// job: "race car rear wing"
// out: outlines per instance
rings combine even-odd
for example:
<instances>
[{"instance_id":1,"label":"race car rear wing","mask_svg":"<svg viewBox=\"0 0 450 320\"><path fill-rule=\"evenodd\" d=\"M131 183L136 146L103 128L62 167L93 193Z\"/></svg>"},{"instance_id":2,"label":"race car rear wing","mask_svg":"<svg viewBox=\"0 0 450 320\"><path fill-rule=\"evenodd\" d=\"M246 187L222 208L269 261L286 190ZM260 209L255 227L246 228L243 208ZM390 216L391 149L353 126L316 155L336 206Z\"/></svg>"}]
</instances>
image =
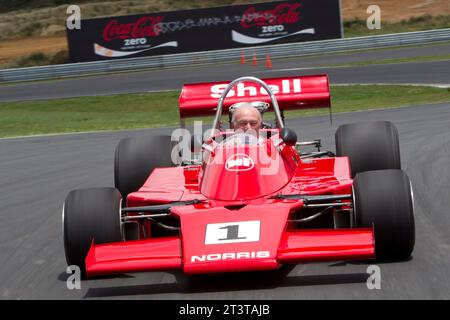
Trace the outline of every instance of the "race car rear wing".
<instances>
[{"instance_id":1,"label":"race car rear wing","mask_svg":"<svg viewBox=\"0 0 450 320\"><path fill-rule=\"evenodd\" d=\"M329 83L327 75L311 75L309 76L285 77L263 79L271 89L277 98L279 106L281 110L289 110L315 108L329 108L331 105ZM187 84L183 86L179 99L180 119L191 117L214 115L221 95L230 81L225 81L221 82L216 82ZM242 102L264 101L270 103L270 98L266 90L258 84L243 82L245 83L239 83L228 93L223 106L223 113L227 113L230 106L235 103Z\"/></svg>"}]
</instances>

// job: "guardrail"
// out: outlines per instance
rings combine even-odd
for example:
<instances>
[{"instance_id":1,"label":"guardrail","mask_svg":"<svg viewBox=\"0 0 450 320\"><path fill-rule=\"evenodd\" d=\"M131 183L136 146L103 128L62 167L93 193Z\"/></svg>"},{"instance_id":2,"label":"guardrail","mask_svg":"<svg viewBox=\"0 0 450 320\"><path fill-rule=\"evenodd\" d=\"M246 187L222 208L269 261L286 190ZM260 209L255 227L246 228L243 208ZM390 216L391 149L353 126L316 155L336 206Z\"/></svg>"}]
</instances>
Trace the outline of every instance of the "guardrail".
<instances>
[{"instance_id":1,"label":"guardrail","mask_svg":"<svg viewBox=\"0 0 450 320\"><path fill-rule=\"evenodd\" d=\"M450 28L433 30L361 37L316 41L284 44L265 46L251 47L190 53L185 53L114 60L78 63L37 67L9 69L0 70L0 83L26 81L57 79L59 78L109 73L121 71L132 71L153 68L161 68L210 63L239 61L242 51L253 54L260 55L270 54L272 58L276 58L349 51L363 49L369 49L418 44L426 44L434 42L450 41Z\"/></svg>"}]
</instances>

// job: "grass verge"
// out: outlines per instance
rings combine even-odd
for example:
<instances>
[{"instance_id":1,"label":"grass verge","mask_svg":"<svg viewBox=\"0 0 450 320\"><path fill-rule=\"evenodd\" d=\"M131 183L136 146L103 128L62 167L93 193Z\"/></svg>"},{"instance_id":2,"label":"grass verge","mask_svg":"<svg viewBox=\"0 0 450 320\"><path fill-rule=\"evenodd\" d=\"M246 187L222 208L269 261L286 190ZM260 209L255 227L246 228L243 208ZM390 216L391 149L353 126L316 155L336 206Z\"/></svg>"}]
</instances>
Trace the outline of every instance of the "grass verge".
<instances>
[{"instance_id":1,"label":"grass verge","mask_svg":"<svg viewBox=\"0 0 450 320\"><path fill-rule=\"evenodd\" d=\"M88 97L54 100L4 103L0 103L0 137L10 137L42 134L131 129L168 126L175 126L179 125L178 110L178 91L158 93L129 94L110 96ZM391 108L412 105L443 102L450 102L450 89L414 86L363 85L335 86L331 87L333 113L355 111L380 108ZM286 113L286 118L311 115L327 114L329 110L305 110Z\"/></svg>"}]
</instances>

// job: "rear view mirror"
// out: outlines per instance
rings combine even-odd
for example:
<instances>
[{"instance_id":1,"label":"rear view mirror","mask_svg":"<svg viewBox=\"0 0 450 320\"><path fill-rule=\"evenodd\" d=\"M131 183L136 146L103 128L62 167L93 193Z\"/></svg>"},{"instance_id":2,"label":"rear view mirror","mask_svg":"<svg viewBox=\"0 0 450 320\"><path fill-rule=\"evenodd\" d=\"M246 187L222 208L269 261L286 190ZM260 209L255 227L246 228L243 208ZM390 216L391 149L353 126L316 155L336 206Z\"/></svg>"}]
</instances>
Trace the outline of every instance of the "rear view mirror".
<instances>
[{"instance_id":1,"label":"rear view mirror","mask_svg":"<svg viewBox=\"0 0 450 320\"><path fill-rule=\"evenodd\" d=\"M284 127L286 128L281 129L280 134L281 139L283 140L286 145L290 146L294 146L297 142L297 136L296 132L291 129Z\"/></svg>"}]
</instances>

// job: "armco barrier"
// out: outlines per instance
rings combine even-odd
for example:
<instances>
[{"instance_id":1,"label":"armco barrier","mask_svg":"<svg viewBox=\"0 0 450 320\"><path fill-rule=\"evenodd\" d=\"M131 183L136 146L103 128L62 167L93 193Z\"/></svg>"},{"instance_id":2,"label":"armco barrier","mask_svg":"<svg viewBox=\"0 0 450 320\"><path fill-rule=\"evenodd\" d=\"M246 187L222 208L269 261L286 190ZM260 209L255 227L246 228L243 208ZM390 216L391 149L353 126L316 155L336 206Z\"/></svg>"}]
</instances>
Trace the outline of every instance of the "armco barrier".
<instances>
[{"instance_id":1,"label":"armco barrier","mask_svg":"<svg viewBox=\"0 0 450 320\"><path fill-rule=\"evenodd\" d=\"M242 50L250 54L254 53L259 56L270 54L272 58L299 56L313 54L320 54L365 49L371 49L406 45L425 44L446 41L450 41L450 28L433 30L350 38L305 42L274 45L201 52L154 56L125 59L67 64L25 68L7 69L0 70L0 83L26 81L56 79L66 77L100 74L122 71L132 71L150 68L161 68L220 62L239 62Z\"/></svg>"}]
</instances>

